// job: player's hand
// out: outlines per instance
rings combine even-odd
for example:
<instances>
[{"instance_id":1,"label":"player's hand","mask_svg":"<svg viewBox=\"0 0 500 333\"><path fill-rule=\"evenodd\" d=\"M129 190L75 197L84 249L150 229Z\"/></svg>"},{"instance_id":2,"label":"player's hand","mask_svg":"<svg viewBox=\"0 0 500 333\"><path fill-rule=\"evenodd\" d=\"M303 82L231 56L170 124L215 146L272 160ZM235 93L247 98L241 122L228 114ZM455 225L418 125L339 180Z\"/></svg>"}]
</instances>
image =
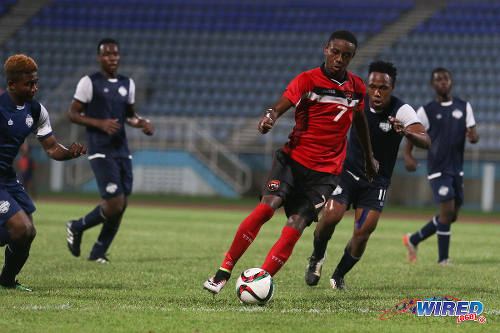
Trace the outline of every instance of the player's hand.
<instances>
[{"instance_id":1,"label":"player's hand","mask_svg":"<svg viewBox=\"0 0 500 333\"><path fill-rule=\"evenodd\" d=\"M68 150L72 158L76 158L81 156L87 153L87 149L86 145L80 143L74 142L74 144L73 142Z\"/></svg>"},{"instance_id":2,"label":"player's hand","mask_svg":"<svg viewBox=\"0 0 500 333\"><path fill-rule=\"evenodd\" d=\"M147 135L149 136L153 135L155 129L154 128L153 124L147 120L145 120L142 126L142 132Z\"/></svg>"},{"instance_id":3,"label":"player's hand","mask_svg":"<svg viewBox=\"0 0 500 333\"><path fill-rule=\"evenodd\" d=\"M379 162L373 157L375 156L371 156L370 160L368 161L365 160L365 165L366 175L368 179L369 182L372 182L377 175L379 170Z\"/></svg>"},{"instance_id":4,"label":"player's hand","mask_svg":"<svg viewBox=\"0 0 500 333\"><path fill-rule=\"evenodd\" d=\"M100 125L99 127L101 130L109 135L111 135L115 133L119 130L121 126L118 121L118 119L103 119L100 121Z\"/></svg>"},{"instance_id":5,"label":"player's hand","mask_svg":"<svg viewBox=\"0 0 500 333\"><path fill-rule=\"evenodd\" d=\"M270 130L271 130L274 125L275 121L271 116L270 112L266 112L260 121L258 125L258 129L260 133L265 134Z\"/></svg>"},{"instance_id":6,"label":"player's hand","mask_svg":"<svg viewBox=\"0 0 500 333\"><path fill-rule=\"evenodd\" d=\"M405 167L407 171L412 172L416 171L416 170L418 166L418 162L411 156L405 155Z\"/></svg>"},{"instance_id":7,"label":"player's hand","mask_svg":"<svg viewBox=\"0 0 500 333\"><path fill-rule=\"evenodd\" d=\"M406 136L407 133L406 128L400 120L396 118L389 116L388 119L389 121L392 125L395 132L400 135L405 136Z\"/></svg>"}]
</instances>

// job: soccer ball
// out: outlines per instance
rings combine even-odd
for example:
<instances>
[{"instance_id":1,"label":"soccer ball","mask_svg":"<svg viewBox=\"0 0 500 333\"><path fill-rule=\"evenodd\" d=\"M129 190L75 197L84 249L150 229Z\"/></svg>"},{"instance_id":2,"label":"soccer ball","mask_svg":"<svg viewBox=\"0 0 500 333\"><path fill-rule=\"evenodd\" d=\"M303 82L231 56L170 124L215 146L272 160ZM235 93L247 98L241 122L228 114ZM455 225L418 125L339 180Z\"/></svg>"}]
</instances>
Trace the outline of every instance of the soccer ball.
<instances>
[{"instance_id":1,"label":"soccer ball","mask_svg":"<svg viewBox=\"0 0 500 333\"><path fill-rule=\"evenodd\" d=\"M250 268L241 273L236 283L236 290L237 296L241 303L246 304L253 304L264 305L273 297L274 287L272 276L266 271L259 268Z\"/></svg>"}]
</instances>

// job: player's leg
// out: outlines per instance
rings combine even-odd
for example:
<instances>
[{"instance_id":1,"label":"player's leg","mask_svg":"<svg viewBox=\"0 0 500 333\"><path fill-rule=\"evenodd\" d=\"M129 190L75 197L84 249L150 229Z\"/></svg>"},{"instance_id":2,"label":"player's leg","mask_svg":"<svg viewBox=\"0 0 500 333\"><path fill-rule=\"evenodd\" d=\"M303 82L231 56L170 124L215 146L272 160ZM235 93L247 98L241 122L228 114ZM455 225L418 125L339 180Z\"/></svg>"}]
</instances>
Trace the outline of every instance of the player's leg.
<instances>
[{"instance_id":1,"label":"player's leg","mask_svg":"<svg viewBox=\"0 0 500 333\"><path fill-rule=\"evenodd\" d=\"M256 237L262 225L272 218L274 211L280 207L290 188L288 184L294 182L291 178L291 172L288 163L288 159L280 149L274 155L273 164L261 196L261 201L248 217L244 219L239 226L234 237L231 245L220 267L214 275L204 283L204 289L216 294L222 289L230 277L232 270L234 266Z\"/></svg>"},{"instance_id":2,"label":"player's leg","mask_svg":"<svg viewBox=\"0 0 500 333\"><path fill-rule=\"evenodd\" d=\"M322 215L317 224L314 233L313 247L314 246L313 252L309 259L309 262L306 268L305 277L306 284L310 286L315 286L319 282L321 275L322 267L326 258L326 251L327 245L333 234L336 226L342 218L347 208L347 205L339 202L330 198L322 211Z\"/></svg>"},{"instance_id":3,"label":"player's leg","mask_svg":"<svg viewBox=\"0 0 500 333\"><path fill-rule=\"evenodd\" d=\"M268 254L261 268L267 271L273 277L286 262L290 256L296 243L300 237L304 229L314 221L318 221L318 215L321 211L326 203L327 199L337 185L338 177L328 174L311 170L295 162L292 167L296 181L296 190L290 193L284 204L285 212L288 217L287 223L283 229L280 237Z\"/></svg>"},{"instance_id":4,"label":"player's leg","mask_svg":"<svg viewBox=\"0 0 500 333\"><path fill-rule=\"evenodd\" d=\"M15 279L28 259L31 244L37 234L33 224L31 215L27 215L23 210L19 210L14 214L2 225L8 232L8 234L3 233L2 243L7 244L5 252L4 266L0 275L0 287L7 288L16 288L21 290L30 291L31 290L19 284Z\"/></svg>"},{"instance_id":5,"label":"player's leg","mask_svg":"<svg viewBox=\"0 0 500 333\"><path fill-rule=\"evenodd\" d=\"M128 196L132 193L133 176L131 159L126 158L118 158L113 160L113 164L118 168L111 181L116 181L118 186L115 192L104 195L103 212L106 219L103 223L99 236L88 258L90 260L102 263L108 263L109 261L105 255L118 231L125 211L128 203Z\"/></svg>"},{"instance_id":6,"label":"player's leg","mask_svg":"<svg viewBox=\"0 0 500 333\"><path fill-rule=\"evenodd\" d=\"M442 202L439 204L440 210L440 216L438 222L436 234L437 234L438 250L439 257L438 262L446 266L449 262L449 255L450 233L451 235L450 229L452 221L454 221L456 216L455 209L455 199L451 199Z\"/></svg>"},{"instance_id":7,"label":"player's leg","mask_svg":"<svg viewBox=\"0 0 500 333\"><path fill-rule=\"evenodd\" d=\"M102 223L106 221L107 218L103 210L103 206L102 203L95 207L87 214L75 220L68 221L66 225L67 237L67 245L70 252L76 257L80 256L80 249L83 233L84 231ZM89 161L94 173L101 197L105 198L109 192L115 192L117 188L116 182L109 181L112 176L113 172L115 173L119 172L114 164L112 159L100 158L96 158Z\"/></svg>"},{"instance_id":8,"label":"player's leg","mask_svg":"<svg viewBox=\"0 0 500 333\"><path fill-rule=\"evenodd\" d=\"M345 289L344 277L361 258L366 248L366 245L371 234L376 228L381 212L377 210L362 208L357 208L355 212L355 218L353 235L345 248L344 253L332 276L330 282L333 289Z\"/></svg>"}]
</instances>

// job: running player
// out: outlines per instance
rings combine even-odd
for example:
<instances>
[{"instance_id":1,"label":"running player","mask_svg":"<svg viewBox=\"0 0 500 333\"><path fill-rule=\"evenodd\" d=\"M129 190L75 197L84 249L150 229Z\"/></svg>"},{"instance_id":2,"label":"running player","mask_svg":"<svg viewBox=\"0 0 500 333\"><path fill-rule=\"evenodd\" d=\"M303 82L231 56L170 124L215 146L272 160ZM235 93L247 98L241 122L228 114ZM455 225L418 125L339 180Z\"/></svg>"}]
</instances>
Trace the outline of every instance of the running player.
<instances>
[{"instance_id":1,"label":"running player","mask_svg":"<svg viewBox=\"0 0 500 333\"><path fill-rule=\"evenodd\" d=\"M389 186L400 143L403 137L420 147L428 149L430 140L423 126L418 120L413 108L392 94L396 82L397 70L392 63L378 61L370 64L367 90L368 99L365 105L364 112L368 120L371 141L375 158L379 163L380 167L378 175L373 182L369 182L366 178L363 171L364 159L363 153L356 135L356 129L352 130L350 135L347 155L339 184L333 193L323 211L322 217L316 227L314 234L314 248L305 272L305 282L312 287L318 283L326 256L326 247L337 225L343 217L346 210L352 205L355 210L354 229L352 237L345 248L344 253L330 280L333 289L345 289L344 277L359 260L364 252L371 233L375 230L386 199L386 193Z\"/></svg>"},{"instance_id":2,"label":"running player","mask_svg":"<svg viewBox=\"0 0 500 333\"><path fill-rule=\"evenodd\" d=\"M98 60L100 64L100 71L88 76L84 76L78 83L68 116L72 122L85 126L89 148L89 160L95 176L103 202L86 215L76 220L69 221L66 226L67 232L67 244L70 251L77 258L80 254L80 248L83 231L102 223L101 231L87 260L103 263L109 263L106 253L118 230L124 212L127 206L127 199L132 189L132 165L125 132L125 123L133 127L141 129L147 135L152 135L154 131L153 125L146 119L140 117L135 111L135 82L130 78L117 74L120 57L118 42L113 39L106 38L99 42L97 48Z\"/></svg>"},{"instance_id":3,"label":"running player","mask_svg":"<svg viewBox=\"0 0 500 333\"><path fill-rule=\"evenodd\" d=\"M259 131L264 134L271 130L277 119L294 105L296 124L289 137L289 141L275 153L273 165L261 197L260 203L248 217L240 224L233 241L217 273L204 283L204 288L213 293L218 294L228 280L235 264L254 240L262 225L272 217L276 209L283 205L288 219L280 237L268 254L261 268L273 275L285 264L304 229L317 219L317 215L324 205L328 196L336 186L337 178L341 171L347 147L346 135L353 121L357 130L366 161L366 171L370 179L377 174L378 166L371 149L366 118L362 111L366 89L361 79L347 71L347 66L356 53L357 40L351 32L344 30L333 32L324 48L325 63L319 67L302 73L292 80L279 100L264 115L258 125Z\"/></svg>"},{"instance_id":4,"label":"running player","mask_svg":"<svg viewBox=\"0 0 500 333\"><path fill-rule=\"evenodd\" d=\"M44 106L33 98L38 89L38 67L33 59L19 53L8 58L4 65L5 74L7 81L7 91L0 95L0 246L6 245L4 266L0 275L0 289L11 288L27 291L32 291L18 282L16 278L29 257L30 248L36 234L32 214L35 210L35 206L20 183L16 178L16 174L12 166L14 160L22 144L30 133L34 133L37 137L46 153L52 159L61 161L76 158L86 153L86 147L78 143L73 143L68 150L58 142L53 134L48 113Z\"/></svg>"},{"instance_id":5,"label":"running player","mask_svg":"<svg viewBox=\"0 0 500 333\"><path fill-rule=\"evenodd\" d=\"M479 140L472 108L470 103L459 98L451 96L452 78L450 71L445 68L437 68L432 71L431 78L431 86L436 92L435 100L417 110L417 116L428 131L433 143L428 153L427 164L428 177L435 200L439 205L440 213L434 217L418 231L413 234L408 233L403 238L403 242L407 249L407 259L411 262L416 262L417 247L419 243L435 233L438 239L438 263L442 265L449 265L450 224L457 220L459 210L463 202L463 166L464 148L466 139L471 143L476 144ZM416 170L418 164L412 155L413 144L407 143L405 158L405 166L410 171Z\"/></svg>"}]
</instances>

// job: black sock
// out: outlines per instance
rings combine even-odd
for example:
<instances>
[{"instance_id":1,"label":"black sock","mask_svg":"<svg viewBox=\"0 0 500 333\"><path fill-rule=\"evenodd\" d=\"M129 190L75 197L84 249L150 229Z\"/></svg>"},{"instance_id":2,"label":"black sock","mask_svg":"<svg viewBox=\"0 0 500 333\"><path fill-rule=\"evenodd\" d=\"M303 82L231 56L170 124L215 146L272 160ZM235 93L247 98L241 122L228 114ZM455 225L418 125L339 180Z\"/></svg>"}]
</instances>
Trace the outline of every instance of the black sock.
<instances>
[{"instance_id":1,"label":"black sock","mask_svg":"<svg viewBox=\"0 0 500 333\"><path fill-rule=\"evenodd\" d=\"M317 259L322 259L325 255L329 239L324 240L318 237L314 236L314 240L313 243L314 247L313 251L312 256Z\"/></svg>"},{"instance_id":2,"label":"black sock","mask_svg":"<svg viewBox=\"0 0 500 333\"><path fill-rule=\"evenodd\" d=\"M103 223L101 231L96 242L93 247L91 252L91 256L96 257L100 257L104 255L110 246L114 238L117 233L119 228L119 224L117 225L111 225L108 223Z\"/></svg>"},{"instance_id":3,"label":"black sock","mask_svg":"<svg viewBox=\"0 0 500 333\"><path fill-rule=\"evenodd\" d=\"M4 286L13 286L15 283L15 277L19 273L26 262L29 256L30 245L24 247L10 243L6 248L5 253L5 258L4 265L2 271L0 275L0 284Z\"/></svg>"},{"instance_id":4,"label":"black sock","mask_svg":"<svg viewBox=\"0 0 500 333\"><path fill-rule=\"evenodd\" d=\"M3 226L0 226L0 246L3 246L9 243L10 241L10 236L7 228Z\"/></svg>"},{"instance_id":5,"label":"black sock","mask_svg":"<svg viewBox=\"0 0 500 333\"><path fill-rule=\"evenodd\" d=\"M102 206L98 205L90 212L85 216L76 221L72 226L73 229L78 232L82 232L88 229L106 221L107 219L104 214L102 210Z\"/></svg>"},{"instance_id":6,"label":"black sock","mask_svg":"<svg viewBox=\"0 0 500 333\"><path fill-rule=\"evenodd\" d=\"M216 273L214 277L214 283L217 283L223 280L229 280L231 274L229 272L219 269Z\"/></svg>"},{"instance_id":7,"label":"black sock","mask_svg":"<svg viewBox=\"0 0 500 333\"><path fill-rule=\"evenodd\" d=\"M437 229L436 234L437 232L438 246L439 258L438 262L449 258L449 254L450 234L450 224L448 224L438 223Z\"/></svg>"},{"instance_id":8,"label":"black sock","mask_svg":"<svg viewBox=\"0 0 500 333\"><path fill-rule=\"evenodd\" d=\"M436 216L419 230L410 237L410 242L415 246L417 246L419 242L423 241L424 240L432 235L436 232L437 226L439 222L439 215L436 215Z\"/></svg>"},{"instance_id":9,"label":"black sock","mask_svg":"<svg viewBox=\"0 0 500 333\"><path fill-rule=\"evenodd\" d=\"M355 257L350 254L350 250L346 247L344 251L344 254L339 263L332 276L341 277L343 277L346 273L350 271L355 264L361 259L356 257Z\"/></svg>"}]
</instances>

